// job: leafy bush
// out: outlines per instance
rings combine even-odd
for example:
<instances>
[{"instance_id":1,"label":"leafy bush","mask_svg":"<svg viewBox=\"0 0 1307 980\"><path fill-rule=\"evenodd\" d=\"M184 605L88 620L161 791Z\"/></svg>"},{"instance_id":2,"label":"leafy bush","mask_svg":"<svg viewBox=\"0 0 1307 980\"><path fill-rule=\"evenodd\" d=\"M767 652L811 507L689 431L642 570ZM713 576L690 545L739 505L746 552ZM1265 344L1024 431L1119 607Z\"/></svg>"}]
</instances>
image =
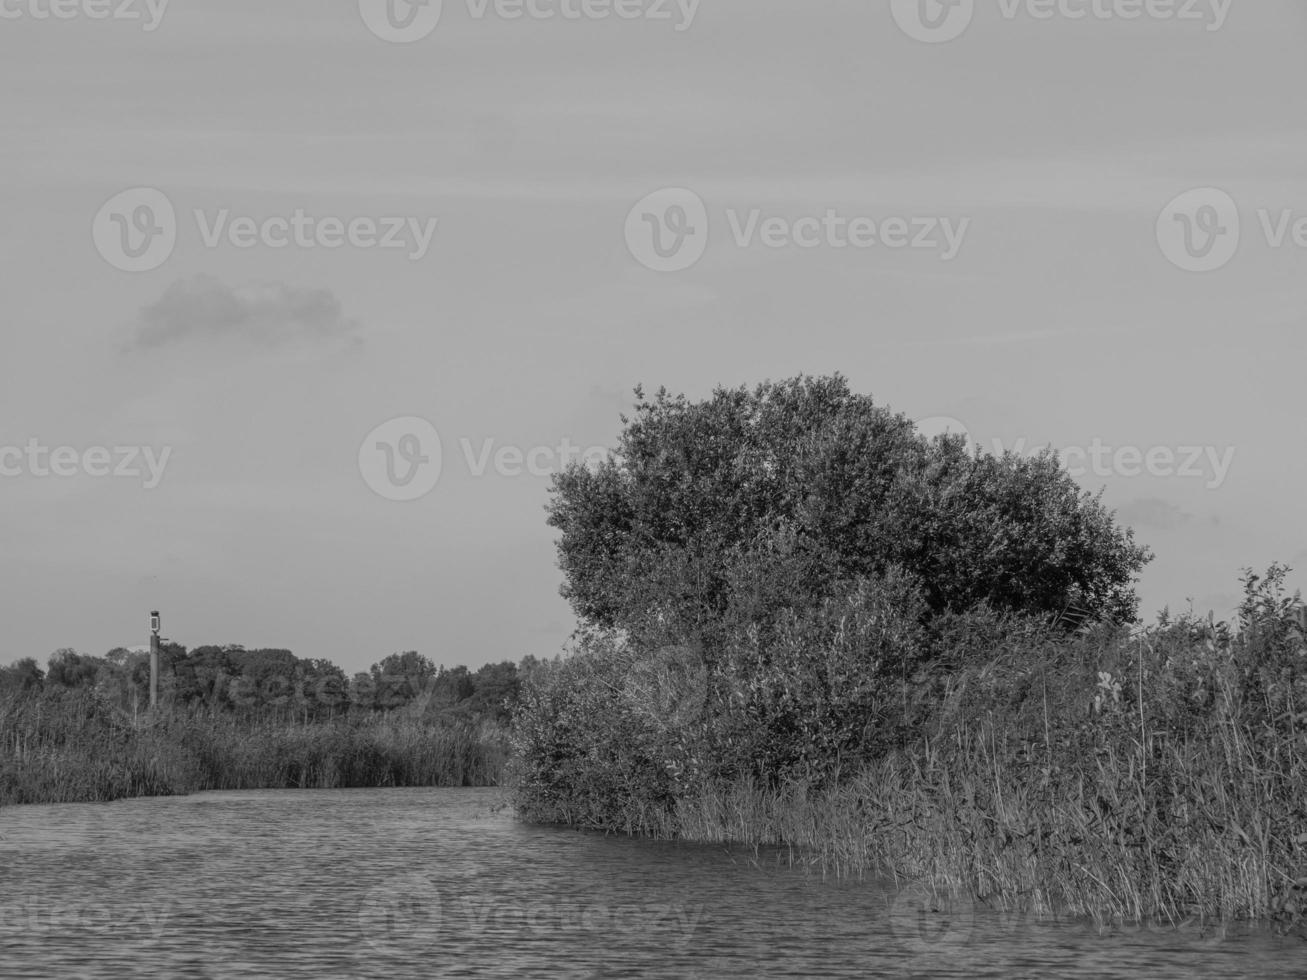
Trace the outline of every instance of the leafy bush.
<instances>
[{"instance_id":1,"label":"leafy bush","mask_svg":"<svg viewBox=\"0 0 1307 980\"><path fill-rule=\"evenodd\" d=\"M548 523L557 528L565 594L584 623L638 635L674 626L685 636L698 636L746 604L739 592L739 568L783 548L788 588L775 590L790 608L821 601L838 593L838 584L903 569L920 580L929 612L962 611L986 601L994 610L1055 615L1075 608L1085 617L1133 621L1137 606L1132 580L1151 557L1092 495L1082 492L1050 452L1032 459L971 453L961 438L923 439L909 420L851 392L842 376L762 384L753 391L718 389L708 401L693 403L660 390L651 401L640 391L613 458L594 470L578 463L555 478ZM769 606L756 602L753 621L767 618Z\"/></svg>"},{"instance_id":2,"label":"leafy bush","mask_svg":"<svg viewBox=\"0 0 1307 980\"><path fill-rule=\"evenodd\" d=\"M912 739L933 711L933 699L950 672L985 659L997 645L1020 633L1034 643L1071 622L1133 620L1136 601L1130 583L1149 556L1092 496L1083 493L1050 455L1029 459L972 455L960 438L922 439L907 419L876 406L837 376L718 391L705 403L640 392L615 456L594 470L578 464L556 478L548 522L558 530L565 593L584 624L579 653L537 675L522 706L518 726L522 811L533 818L629 829L640 821L659 822L677 800L717 780L749 779L771 787L798 780L821 785ZM701 678L694 711L666 703L667 651L691 651Z\"/></svg>"},{"instance_id":3,"label":"leafy bush","mask_svg":"<svg viewBox=\"0 0 1307 980\"><path fill-rule=\"evenodd\" d=\"M515 721L519 810L533 820L633 831L666 825L678 800L717 780L750 777L772 785L794 778L821 781L858 764L891 740L908 680L901 673L922 651L921 592L911 577L897 571L884 579L866 579L850 584L844 594L805 611L783 611L767 630L745 625L710 651L700 643L670 644L653 650L607 631L587 632L571 656L544 666L528 677Z\"/></svg>"},{"instance_id":4,"label":"leafy bush","mask_svg":"<svg viewBox=\"0 0 1307 980\"><path fill-rule=\"evenodd\" d=\"M591 634L583 637L571 657L539 665L527 678L514 722L514 767L512 777L520 812L536 822L656 834L669 821L677 796L679 770L692 755L694 746L682 737L695 726L697 718L686 718L683 725L670 728L661 709L665 694L647 682L655 675L635 669L636 661L629 648L609 636Z\"/></svg>"}]
</instances>

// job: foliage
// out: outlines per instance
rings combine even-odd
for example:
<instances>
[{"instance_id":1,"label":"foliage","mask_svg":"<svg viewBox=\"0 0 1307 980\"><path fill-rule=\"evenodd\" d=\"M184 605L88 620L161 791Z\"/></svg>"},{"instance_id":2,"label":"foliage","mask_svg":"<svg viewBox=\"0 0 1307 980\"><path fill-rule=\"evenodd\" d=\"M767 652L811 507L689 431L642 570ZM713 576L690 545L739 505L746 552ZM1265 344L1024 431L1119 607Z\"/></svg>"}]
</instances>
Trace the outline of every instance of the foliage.
<instances>
[{"instance_id":1,"label":"foliage","mask_svg":"<svg viewBox=\"0 0 1307 980\"><path fill-rule=\"evenodd\" d=\"M590 589L582 569L576 598L608 627L581 631L577 652L529 674L514 730L516 801L527 819L671 837L792 846L848 874L872 870L969 891L986 904L1036 914L1086 914L1107 922L1260 919L1303 930L1301 892L1307 869L1307 615L1300 596L1286 594L1284 565L1243 577L1245 595L1235 624L1163 613L1157 625L1139 630L1110 612L1071 618L977 593L974 602L936 606L920 568L889 563L878 575L832 575L799 524L787 518L762 523L750 542L718 536L710 547L657 543L646 550L643 582L609 547L603 590Z\"/></svg>"},{"instance_id":2,"label":"foliage","mask_svg":"<svg viewBox=\"0 0 1307 980\"><path fill-rule=\"evenodd\" d=\"M519 812L532 819L630 831L674 828L680 806L722 785L746 784L768 794L793 784L826 789L918 740L956 674L988 663L1001 646L1035 652L1081 626L1111 629L1135 619L1134 578L1150 556L1093 496L1081 491L1051 453L1031 459L971 453L961 438L922 439L909 421L854 393L839 376L768 383L753 389L719 389L705 402L640 391L614 457L593 468L578 464L555 478L548 522L556 529L565 593L582 621L574 655L531 672L515 723Z\"/></svg>"},{"instance_id":3,"label":"foliage","mask_svg":"<svg viewBox=\"0 0 1307 980\"><path fill-rule=\"evenodd\" d=\"M342 670L327 660L299 658L285 649L246 649L240 645L200 646L189 652L179 644L163 643L160 652L160 704L168 709L199 709L255 716L275 712L307 719L327 719L352 712L393 710L419 702L433 714L454 711L465 717L491 715L505 722L520 687L517 668L512 662L492 663L470 672L466 667L440 668L416 652L393 654L376 663L351 686ZM139 715L149 703L149 653L118 648L99 658L65 648L52 653L46 673L29 657L0 670L0 692L56 690L91 690L100 702L126 715Z\"/></svg>"},{"instance_id":4,"label":"foliage","mask_svg":"<svg viewBox=\"0 0 1307 980\"><path fill-rule=\"evenodd\" d=\"M286 650L249 650L237 645L199 647L189 652L179 644L163 643L160 652L160 709L149 712L149 654L116 648L101 659L64 648L52 655L46 673L30 657L0 671L0 803L112 799L124 795L188 792L196 789L300 786L479 785L499 782L507 753L507 719L520 688L517 667L511 662L487 665L475 671L439 669L414 651L385 657L366 674L367 688L350 687L341 669L325 660L303 659Z\"/></svg>"},{"instance_id":5,"label":"foliage","mask_svg":"<svg viewBox=\"0 0 1307 980\"><path fill-rule=\"evenodd\" d=\"M15 692L22 692L40 688L44 681L45 675L34 659L29 657L20 659L8 667L0 667L0 695Z\"/></svg>"},{"instance_id":6,"label":"foliage","mask_svg":"<svg viewBox=\"0 0 1307 980\"><path fill-rule=\"evenodd\" d=\"M1295 905L1307 868L1307 645L1301 596L1285 594L1283 565L1262 576L1248 574L1238 623L1169 615L1145 630L1101 623L1071 635L1035 620L1005 618L992 612L941 619L904 642L936 643L952 651L901 689L902 739L863 753L831 780L794 767L780 780L754 769L718 770L692 784L669 783L650 803L644 829L669 837L791 846L845 873L876 872L970 892L985 905L1026 913L1090 915L1105 923L1147 920L1174 923L1255 918L1302 931L1305 923ZM603 744L604 728L593 712L612 712L615 701L586 675L601 675L620 689L621 671L590 656L584 672L563 661L556 683L536 677L528 685L519 737L534 786L546 785L550 759L572 766L558 793L576 796L591 772L572 751L579 725L591 744ZM863 689L846 682L843 702L806 694L824 735L839 734L840 710ZM604 823L604 787L596 782L587 797L593 826L627 830L626 823ZM825 646L857 649L856 603L825 622L844 622L845 639ZM810 653L804 681L791 691L821 690ZM639 813L641 801L627 793L624 811ZM521 799L528 816L538 798ZM866 703L878 704L874 684ZM839 751L829 742L813 751Z\"/></svg>"},{"instance_id":7,"label":"foliage","mask_svg":"<svg viewBox=\"0 0 1307 980\"><path fill-rule=\"evenodd\" d=\"M667 819L675 802L675 759L668 758L675 736L665 730L642 685L626 682L633 673L627 650L611 638L592 633L582 638L572 656L539 667L524 688L513 728L514 764L511 779L515 786L520 811L534 821L646 833Z\"/></svg>"},{"instance_id":8,"label":"foliage","mask_svg":"<svg viewBox=\"0 0 1307 980\"><path fill-rule=\"evenodd\" d=\"M782 612L767 631L746 626L726 637L710 658L700 644L669 644L651 651L605 630L583 633L573 654L533 672L527 679L515 720L520 810L533 819L631 830L666 819L676 800L714 780L745 776L771 784L794 778L821 781L867 758L893 738L903 684L902 670L919 656L924 632L919 620L923 599L912 577L898 571L883 579L865 579L850 585L846 593L808 610Z\"/></svg>"},{"instance_id":9,"label":"foliage","mask_svg":"<svg viewBox=\"0 0 1307 980\"><path fill-rule=\"evenodd\" d=\"M1056 615L1075 608L1088 617L1132 621L1137 607L1132 581L1150 556L1093 496L1080 490L1050 452L1032 459L971 453L961 438L924 439L908 420L851 391L842 376L767 383L753 389L721 389L699 404L660 390L651 401L638 388L634 418L627 418L615 456L594 469L578 463L555 478L548 522L562 533L558 544L565 594L584 623L643 637L674 633L713 645L715 629L735 614L763 626L774 609L819 605L852 582L902 569L920 581L929 614L970 609L983 601L996 611ZM782 560L765 591L752 592L759 579L739 571L765 557Z\"/></svg>"}]
</instances>

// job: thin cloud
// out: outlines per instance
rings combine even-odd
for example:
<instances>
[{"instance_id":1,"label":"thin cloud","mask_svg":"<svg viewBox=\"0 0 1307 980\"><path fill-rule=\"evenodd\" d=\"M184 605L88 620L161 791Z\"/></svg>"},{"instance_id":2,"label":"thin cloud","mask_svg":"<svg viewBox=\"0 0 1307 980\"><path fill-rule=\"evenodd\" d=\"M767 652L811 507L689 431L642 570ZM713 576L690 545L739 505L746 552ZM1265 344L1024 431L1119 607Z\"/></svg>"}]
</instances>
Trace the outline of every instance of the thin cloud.
<instances>
[{"instance_id":1,"label":"thin cloud","mask_svg":"<svg viewBox=\"0 0 1307 980\"><path fill-rule=\"evenodd\" d=\"M236 339L265 346L358 340L358 321L345 316L339 299L328 289L306 289L282 283L263 283L232 287L208 275L200 275L173 283L158 301L142 309L132 327L132 335L126 346L129 351L152 350L189 342L216 339Z\"/></svg>"},{"instance_id":2,"label":"thin cloud","mask_svg":"<svg viewBox=\"0 0 1307 980\"><path fill-rule=\"evenodd\" d=\"M968 346L985 346L1019 344L1024 344L1037 341L1057 339L1084 333L1080 329L1041 329L981 336L968 336L928 340L901 341L883 346L909 347Z\"/></svg>"},{"instance_id":3,"label":"thin cloud","mask_svg":"<svg viewBox=\"0 0 1307 980\"><path fill-rule=\"evenodd\" d=\"M1119 523L1133 527L1143 527L1160 530L1176 530L1189 524L1194 520L1194 516L1178 506L1156 497L1134 499L1116 510Z\"/></svg>"}]
</instances>

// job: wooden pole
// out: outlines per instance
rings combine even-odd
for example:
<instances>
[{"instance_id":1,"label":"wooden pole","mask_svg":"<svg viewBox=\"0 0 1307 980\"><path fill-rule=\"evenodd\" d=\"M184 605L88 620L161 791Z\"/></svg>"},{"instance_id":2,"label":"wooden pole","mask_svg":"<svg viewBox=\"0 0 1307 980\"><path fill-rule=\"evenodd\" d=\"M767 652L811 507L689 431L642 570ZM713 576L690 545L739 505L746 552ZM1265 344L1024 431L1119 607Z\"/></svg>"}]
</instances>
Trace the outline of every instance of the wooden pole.
<instances>
[{"instance_id":1,"label":"wooden pole","mask_svg":"<svg viewBox=\"0 0 1307 980\"><path fill-rule=\"evenodd\" d=\"M158 611L151 612L150 659L150 709L153 714L157 706L158 694L158 680L160 641L159 635L160 625L160 616Z\"/></svg>"}]
</instances>

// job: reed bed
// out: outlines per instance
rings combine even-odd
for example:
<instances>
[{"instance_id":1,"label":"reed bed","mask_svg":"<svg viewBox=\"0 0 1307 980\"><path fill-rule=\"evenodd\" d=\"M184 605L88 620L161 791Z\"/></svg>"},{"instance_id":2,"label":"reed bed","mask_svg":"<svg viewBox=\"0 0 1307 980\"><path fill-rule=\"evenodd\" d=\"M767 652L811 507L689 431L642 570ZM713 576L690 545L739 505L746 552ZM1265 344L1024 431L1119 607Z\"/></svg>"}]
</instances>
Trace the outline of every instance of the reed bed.
<instances>
[{"instance_id":1,"label":"reed bed","mask_svg":"<svg viewBox=\"0 0 1307 980\"><path fill-rule=\"evenodd\" d=\"M994 663L953 678L931 730L844 778L776 786L752 778L710 783L699 793L681 800L663 833L696 840L790 847L839 874L871 873L927 882L943 890L965 892L991 907L1037 915L1086 916L1102 922L1273 920L1302 931L1307 913L1307 671L1204 644L1180 646L1141 639L1087 656L1084 645L1049 648L1045 662Z\"/></svg>"},{"instance_id":2,"label":"reed bed","mask_svg":"<svg viewBox=\"0 0 1307 980\"><path fill-rule=\"evenodd\" d=\"M494 726L434 725L411 719L382 718L362 724L343 722L290 726L273 722L244 727L226 725L182 731L182 744L191 748L202 764L202 789L398 787L497 785L507 751Z\"/></svg>"},{"instance_id":3,"label":"reed bed","mask_svg":"<svg viewBox=\"0 0 1307 980\"><path fill-rule=\"evenodd\" d=\"M1250 591L1237 633L1211 620L1168 619L1141 631L1107 624L1066 631L1020 627L997 632L989 619L947 634L917 675L885 679L861 719L861 734L825 755L819 751L823 704L844 704L841 685L863 683L854 670L825 685L778 682L785 712L757 712L738 723L742 691L759 689L756 675L716 677L712 689L726 694L685 722L648 709L622 680L630 653L587 649L536 679L525 694L515 730L518 751L513 782L519 814L531 821L695 841L788 848L793 858L841 875L875 874L966 895L987 907L1026 915L1089 917L1102 922L1217 922L1273 920L1301 932L1307 929L1307 619L1299 602ZM780 771L767 760L797 757L780 751L798 743L801 763ZM821 636L797 665L825 663Z\"/></svg>"},{"instance_id":4,"label":"reed bed","mask_svg":"<svg viewBox=\"0 0 1307 980\"><path fill-rule=\"evenodd\" d=\"M58 699L11 697L0 705L0 804L106 801L123 797L169 795L219 789L331 788L498 785L509 752L506 735L498 724L485 720L448 720L415 712L367 713L309 722L288 717L241 717L218 713L162 713L154 718L107 711L92 698L75 696Z\"/></svg>"}]
</instances>

